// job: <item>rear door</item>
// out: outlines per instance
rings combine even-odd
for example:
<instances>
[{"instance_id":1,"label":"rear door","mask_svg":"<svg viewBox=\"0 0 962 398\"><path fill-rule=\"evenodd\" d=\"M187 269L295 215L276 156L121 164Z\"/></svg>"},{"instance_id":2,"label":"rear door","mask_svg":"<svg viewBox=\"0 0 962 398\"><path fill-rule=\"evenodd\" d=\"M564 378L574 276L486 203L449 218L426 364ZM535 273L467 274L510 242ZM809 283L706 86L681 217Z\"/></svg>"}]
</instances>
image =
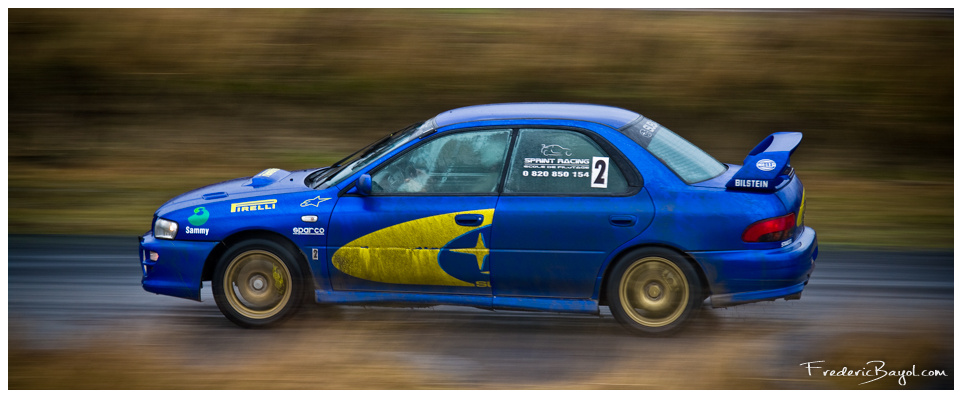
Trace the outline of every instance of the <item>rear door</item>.
<instances>
[{"instance_id":1,"label":"rear door","mask_svg":"<svg viewBox=\"0 0 962 398\"><path fill-rule=\"evenodd\" d=\"M492 227L494 249L491 254L493 294L497 296L516 296L570 298L591 298L604 260L613 250L638 235L651 221L653 210L651 199L641 186L641 177L624 157L597 133L584 130L545 128L519 129L509 164L502 195L496 207L497 221Z\"/></svg>"}]
</instances>

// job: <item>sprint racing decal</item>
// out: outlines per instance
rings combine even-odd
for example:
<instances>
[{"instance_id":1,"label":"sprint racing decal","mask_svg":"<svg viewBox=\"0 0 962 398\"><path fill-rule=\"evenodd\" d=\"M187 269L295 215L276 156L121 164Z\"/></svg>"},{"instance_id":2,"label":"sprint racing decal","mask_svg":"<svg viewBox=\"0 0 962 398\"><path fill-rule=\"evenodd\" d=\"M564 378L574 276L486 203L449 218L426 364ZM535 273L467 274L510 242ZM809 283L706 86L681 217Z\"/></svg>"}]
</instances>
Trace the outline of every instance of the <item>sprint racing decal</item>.
<instances>
[{"instance_id":1,"label":"sprint racing decal","mask_svg":"<svg viewBox=\"0 0 962 398\"><path fill-rule=\"evenodd\" d=\"M543 156L571 156L571 150L555 144L550 145L542 144L541 152Z\"/></svg>"},{"instance_id":2,"label":"sprint racing decal","mask_svg":"<svg viewBox=\"0 0 962 398\"><path fill-rule=\"evenodd\" d=\"M544 157L527 157L523 159L523 164L522 177L545 178L587 178L591 176L591 169L592 159L580 158L570 158L573 154L572 150L556 144L541 144L540 154Z\"/></svg>"}]
</instances>

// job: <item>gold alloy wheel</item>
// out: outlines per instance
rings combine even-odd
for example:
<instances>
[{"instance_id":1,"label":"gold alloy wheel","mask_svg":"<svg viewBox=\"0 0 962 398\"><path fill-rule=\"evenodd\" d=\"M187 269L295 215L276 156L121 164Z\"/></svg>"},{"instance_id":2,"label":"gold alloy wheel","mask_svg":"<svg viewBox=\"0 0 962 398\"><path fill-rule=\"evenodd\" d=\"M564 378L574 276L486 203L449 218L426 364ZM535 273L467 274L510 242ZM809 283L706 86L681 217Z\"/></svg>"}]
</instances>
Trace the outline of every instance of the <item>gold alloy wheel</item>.
<instances>
[{"instance_id":1,"label":"gold alloy wheel","mask_svg":"<svg viewBox=\"0 0 962 398\"><path fill-rule=\"evenodd\" d=\"M275 315L281 311L291 299L292 291L292 277L287 265L274 254L263 250L251 250L243 253L233 259L226 269L223 286L226 298L232 308L242 316L252 319L265 319Z\"/></svg>"},{"instance_id":2,"label":"gold alloy wheel","mask_svg":"<svg viewBox=\"0 0 962 398\"><path fill-rule=\"evenodd\" d=\"M690 295L688 281L680 267L670 260L659 257L647 257L638 260L631 264L625 272L619 287L620 301L627 315L638 324L649 327L661 327L670 324L678 319L685 311Z\"/></svg>"}]
</instances>

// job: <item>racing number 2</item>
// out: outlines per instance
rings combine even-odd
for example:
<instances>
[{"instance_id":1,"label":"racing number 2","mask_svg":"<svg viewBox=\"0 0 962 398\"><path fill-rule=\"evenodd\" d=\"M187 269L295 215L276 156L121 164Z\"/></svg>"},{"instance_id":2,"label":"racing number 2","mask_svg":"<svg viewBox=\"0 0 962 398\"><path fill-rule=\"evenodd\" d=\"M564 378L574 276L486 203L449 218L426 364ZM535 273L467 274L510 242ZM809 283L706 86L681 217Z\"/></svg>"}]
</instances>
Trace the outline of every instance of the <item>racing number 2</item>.
<instances>
[{"instance_id":1,"label":"racing number 2","mask_svg":"<svg viewBox=\"0 0 962 398\"><path fill-rule=\"evenodd\" d=\"M607 183L609 161L609 157L592 157L591 188L607 188L608 182Z\"/></svg>"}]
</instances>

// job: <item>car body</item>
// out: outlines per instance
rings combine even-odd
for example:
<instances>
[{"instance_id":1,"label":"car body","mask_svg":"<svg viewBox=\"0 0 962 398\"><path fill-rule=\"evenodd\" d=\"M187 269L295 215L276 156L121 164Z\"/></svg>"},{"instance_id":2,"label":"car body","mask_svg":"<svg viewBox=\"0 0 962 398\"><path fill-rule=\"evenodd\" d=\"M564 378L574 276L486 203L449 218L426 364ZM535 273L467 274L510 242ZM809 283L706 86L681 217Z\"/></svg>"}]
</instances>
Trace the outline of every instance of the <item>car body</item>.
<instances>
[{"instance_id":1,"label":"car body","mask_svg":"<svg viewBox=\"0 0 962 398\"><path fill-rule=\"evenodd\" d=\"M604 304L628 330L642 334L666 334L676 331L707 298L713 308L767 300L799 298L813 271L818 248L814 230L804 225L804 187L788 162L801 138L801 133L772 133L750 152L743 165L723 164L659 124L632 111L601 105L554 103L521 103L470 106L448 111L387 136L329 167L296 171L269 169L256 175L215 184L177 196L155 211L153 229L141 238L142 286L149 292L199 300L202 281L211 280L216 303L229 320L247 328L272 325L293 313L304 297L319 303L350 304L460 305L491 309L597 313Z\"/></svg>"}]
</instances>

